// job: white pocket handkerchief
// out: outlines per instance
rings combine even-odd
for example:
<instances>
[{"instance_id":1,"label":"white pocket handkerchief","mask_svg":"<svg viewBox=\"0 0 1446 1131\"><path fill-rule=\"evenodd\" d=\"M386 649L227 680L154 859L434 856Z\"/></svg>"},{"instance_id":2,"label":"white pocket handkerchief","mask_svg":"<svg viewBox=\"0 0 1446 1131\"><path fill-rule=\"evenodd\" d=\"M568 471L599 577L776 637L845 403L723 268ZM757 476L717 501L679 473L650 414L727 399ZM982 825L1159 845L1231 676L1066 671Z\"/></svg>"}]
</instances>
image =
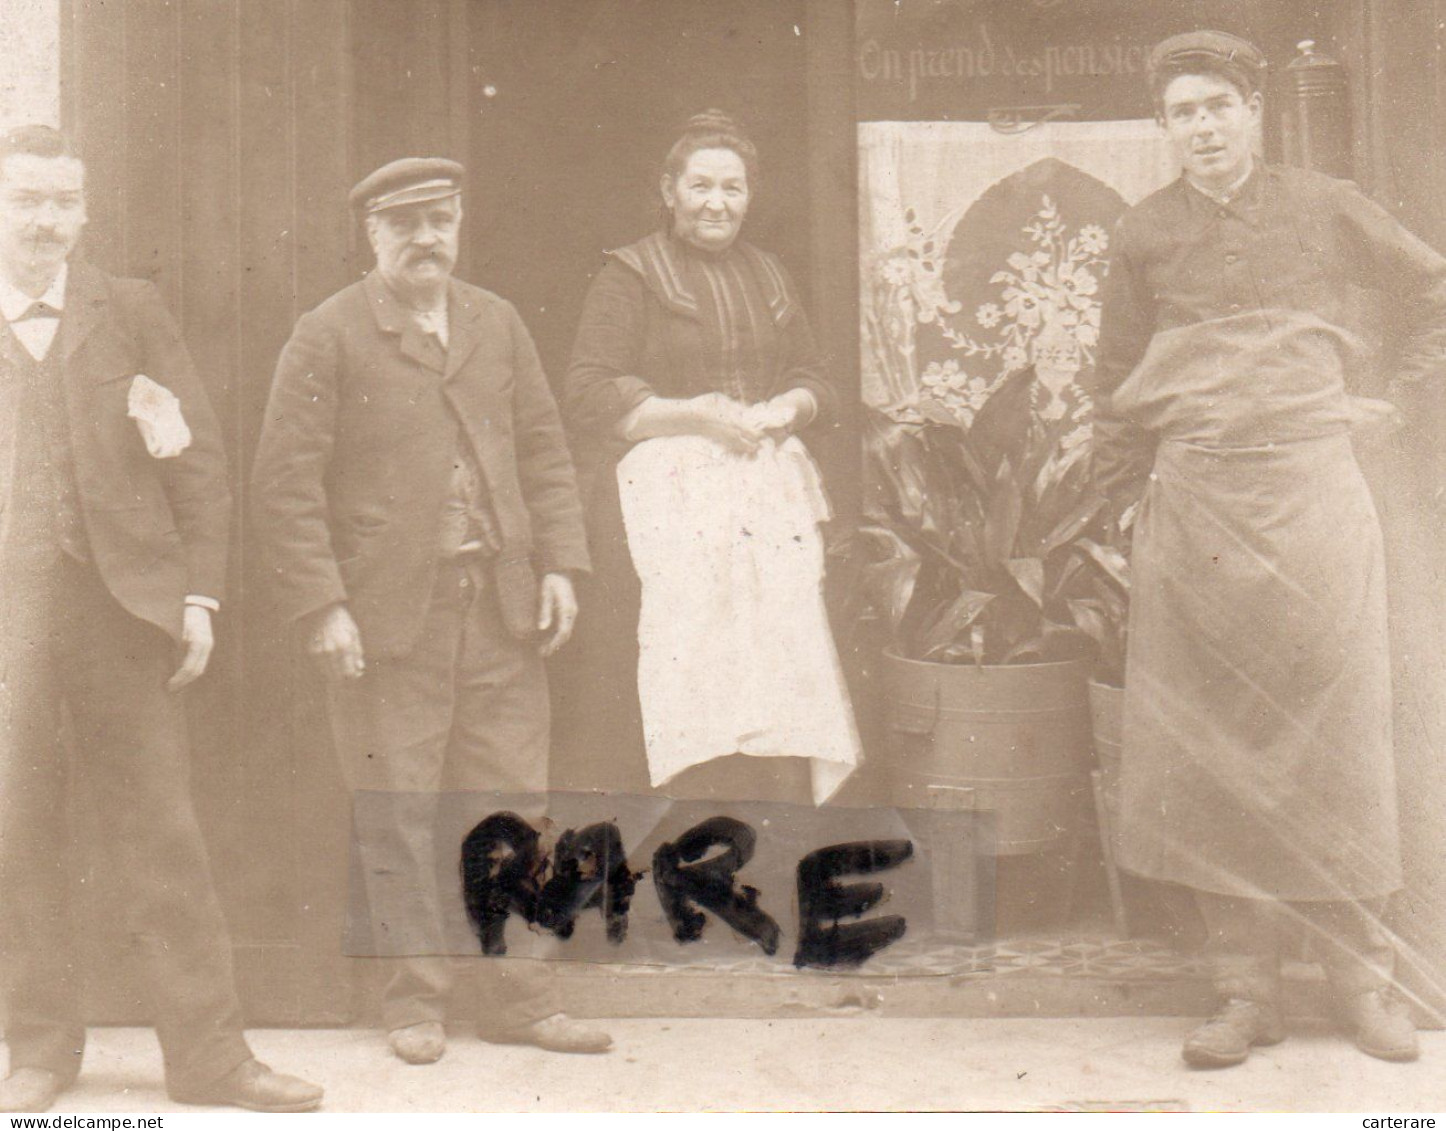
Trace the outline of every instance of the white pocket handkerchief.
<instances>
[{"instance_id":1,"label":"white pocket handkerchief","mask_svg":"<svg viewBox=\"0 0 1446 1131\"><path fill-rule=\"evenodd\" d=\"M136 420L149 454L156 458L171 458L179 455L191 444L192 436L181 411L179 399L168 389L144 375L137 375L131 383L128 395L128 416Z\"/></svg>"}]
</instances>

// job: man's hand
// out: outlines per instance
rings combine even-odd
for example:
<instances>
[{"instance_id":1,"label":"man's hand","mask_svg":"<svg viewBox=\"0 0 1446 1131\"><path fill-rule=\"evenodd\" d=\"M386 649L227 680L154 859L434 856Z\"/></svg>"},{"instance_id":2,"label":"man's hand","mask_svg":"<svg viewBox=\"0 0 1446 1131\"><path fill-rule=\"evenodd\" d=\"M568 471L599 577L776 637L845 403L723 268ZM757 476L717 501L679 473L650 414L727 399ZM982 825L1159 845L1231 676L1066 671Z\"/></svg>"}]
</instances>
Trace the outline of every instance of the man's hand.
<instances>
[{"instance_id":1,"label":"man's hand","mask_svg":"<svg viewBox=\"0 0 1446 1131\"><path fill-rule=\"evenodd\" d=\"M551 656L567 642L571 635L578 611L575 593L570 579L564 574L550 573L543 576L540 582L540 601L538 631L546 633L551 628L551 635L544 640L539 650L544 657Z\"/></svg>"},{"instance_id":2,"label":"man's hand","mask_svg":"<svg viewBox=\"0 0 1446 1131\"><path fill-rule=\"evenodd\" d=\"M336 679L356 679L364 675L365 665L359 630L346 605L338 603L330 606L309 617L305 625L308 651L315 657L327 676Z\"/></svg>"},{"instance_id":3,"label":"man's hand","mask_svg":"<svg viewBox=\"0 0 1446 1131\"><path fill-rule=\"evenodd\" d=\"M210 610L205 607L187 604L184 609L182 642L186 649L181 665L166 684L168 691L176 692L192 683L205 672L214 646L214 641Z\"/></svg>"}]
</instances>

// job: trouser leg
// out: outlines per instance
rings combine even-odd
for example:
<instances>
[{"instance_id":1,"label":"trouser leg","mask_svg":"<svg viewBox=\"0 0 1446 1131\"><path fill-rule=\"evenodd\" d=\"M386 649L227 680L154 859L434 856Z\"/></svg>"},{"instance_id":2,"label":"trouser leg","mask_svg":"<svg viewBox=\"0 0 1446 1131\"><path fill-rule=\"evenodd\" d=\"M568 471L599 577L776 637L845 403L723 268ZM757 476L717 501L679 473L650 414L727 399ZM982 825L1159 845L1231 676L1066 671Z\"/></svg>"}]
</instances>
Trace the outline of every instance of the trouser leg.
<instances>
[{"instance_id":1,"label":"trouser leg","mask_svg":"<svg viewBox=\"0 0 1446 1131\"><path fill-rule=\"evenodd\" d=\"M433 831L437 814L436 792L358 792L354 795L353 834L363 877L361 914L369 915L372 945L368 953L378 957L385 975L381 1006L383 1027L392 1030L432 1021L443 1022L453 981L441 934L440 901L434 878L435 845Z\"/></svg>"},{"instance_id":2,"label":"trouser leg","mask_svg":"<svg viewBox=\"0 0 1446 1131\"><path fill-rule=\"evenodd\" d=\"M374 955L386 956L387 978L382 1001L383 1024L390 1030L444 1019L452 980L450 960L445 956L440 898L436 882L435 824L454 701L453 676L462 595L439 579L413 651L399 658L368 657L366 673L360 679L329 683L330 717L344 776L353 793L353 838L361 869L363 907L352 911L369 917Z\"/></svg>"},{"instance_id":3,"label":"trouser leg","mask_svg":"<svg viewBox=\"0 0 1446 1131\"><path fill-rule=\"evenodd\" d=\"M1292 903L1289 908L1301 917L1333 990L1344 998L1386 988L1391 983L1394 964L1394 951L1380 924L1381 899L1361 901L1319 901Z\"/></svg>"},{"instance_id":4,"label":"trouser leg","mask_svg":"<svg viewBox=\"0 0 1446 1131\"><path fill-rule=\"evenodd\" d=\"M1242 999L1275 1005L1279 1000L1279 944L1276 926L1267 902L1197 890L1194 894L1207 930L1206 950L1217 992L1225 999Z\"/></svg>"},{"instance_id":5,"label":"trouser leg","mask_svg":"<svg viewBox=\"0 0 1446 1131\"><path fill-rule=\"evenodd\" d=\"M129 615L113 600L93 568L67 563L67 617L75 618L61 655L64 683L77 730L77 778L95 792L101 854L96 873L125 893L126 924L151 993L169 1084L182 1087L206 1085L250 1058L234 978L229 932L215 889L190 790L190 752L183 697L164 688L179 661L178 648L162 631Z\"/></svg>"},{"instance_id":6,"label":"trouser leg","mask_svg":"<svg viewBox=\"0 0 1446 1131\"><path fill-rule=\"evenodd\" d=\"M28 1067L47 1069L68 1083L79 1073L85 1037L78 1004L78 969L71 945L74 937L69 910L68 766L60 737L60 687L56 654L60 627L53 591L53 563L43 571L6 570L4 672L0 686L4 715L4 748L0 758L0 966L3 970L11 1070Z\"/></svg>"},{"instance_id":7,"label":"trouser leg","mask_svg":"<svg viewBox=\"0 0 1446 1131\"><path fill-rule=\"evenodd\" d=\"M528 801L518 806L518 814L538 828L546 808L550 720L546 670L535 643L518 642L503 626L485 566L472 566L458 579L470 594L459 655L456 712L448 757L447 780L449 788L523 795ZM502 1030L528 1024L560 1010L549 963L537 960L477 955L466 959L476 973L477 1012L482 1028Z\"/></svg>"}]
</instances>

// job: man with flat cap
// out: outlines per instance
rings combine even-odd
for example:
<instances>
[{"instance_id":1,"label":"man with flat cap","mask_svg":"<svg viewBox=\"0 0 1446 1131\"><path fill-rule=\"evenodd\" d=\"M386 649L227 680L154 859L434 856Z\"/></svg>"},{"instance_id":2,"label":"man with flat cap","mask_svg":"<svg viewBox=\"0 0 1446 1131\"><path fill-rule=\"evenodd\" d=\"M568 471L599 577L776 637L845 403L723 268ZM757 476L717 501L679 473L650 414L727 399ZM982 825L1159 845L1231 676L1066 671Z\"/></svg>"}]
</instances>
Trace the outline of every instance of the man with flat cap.
<instances>
[{"instance_id":1,"label":"man with flat cap","mask_svg":"<svg viewBox=\"0 0 1446 1131\"><path fill-rule=\"evenodd\" d=\"M1277 925L1294 921L1307 935L1329 978L1338 1015L1363 1052L1393 1061L1416 1058L1416 1032L1392 982L1393 951L1379 921L1384 901L1401 886L1382 533L1351 442L1395 424L1393 404L1347 395L1371 360L1363 334L1368 290L1393 300L1413 320L1393 370L1393 396L1446 369L1446 262L1348 183L1300 169L1268 167L1256 158L1264 59L1254 45L1221 32L1197 32L1166 39L1148 60L1157 116L1182 168L1182 177L1130 209L1119 222L1104 296L1096 391L1096 479L1123 504L1144 491L1135 534L1124 728L1120 864L1141 875L1191 887L1206 925L1222 1006L1183 1046L1192 1067L1220 1067L1244 1062L1252 1046L1282 1039Z\"/></svg>"},{"instance_id":2,"label":"man with flat cap","mask_svg":"<svg viewBox=\"0 0 1446 1131\"><path fill-rule=\"evenodd\" d=\"M78 1078L86 1036L69 893L73 837L67 819L72 789L89 788L108 865L98 872L123 892L127 932L151 997L169 1094L180 1102L302 1112L320 1105L323 1089L256 1062L243 1034L227 926L216 894L190 791L185 691L208 667L226 573L230 496L220 430L180 334L153 284L110 276L73 255L87 219L85 169L62 133L33 124L0 135L0 535L0 705L0 952L10 1073L0 1085L0 1111L44 1111ZM73 722L74 744L60 740L65 715Z\"/></svg>"},{"instance_id":3,"label":"man with flat cap","mask_svg":"<svg viewBox=\"0 0 1446 1131\"><path fill-rule=\"evenodd\" d=\"M548 785L549 707L543 659L568 640L577 611L570 575L589 566L574 473L557 410L528 331L511 303L454 278L462 219L463 167L443 158L408 158L392 162L363 179L349 194L375 252L376 269L301 318L280 358L253 473L258 522L281 605L327 673L333 735L354 799L354 833L376 953L395 956L381 1007L392 1050L407 1063L430 1063L443 1055L445 1001L462 962L442 952L442 910L434 829L440 790L477 790L534 796L539 817ZM483 1039L570 1052L603 1052L611 1042L556 1010L548 977L531 962L474 956Z\"/></svg>"}]
</instances>

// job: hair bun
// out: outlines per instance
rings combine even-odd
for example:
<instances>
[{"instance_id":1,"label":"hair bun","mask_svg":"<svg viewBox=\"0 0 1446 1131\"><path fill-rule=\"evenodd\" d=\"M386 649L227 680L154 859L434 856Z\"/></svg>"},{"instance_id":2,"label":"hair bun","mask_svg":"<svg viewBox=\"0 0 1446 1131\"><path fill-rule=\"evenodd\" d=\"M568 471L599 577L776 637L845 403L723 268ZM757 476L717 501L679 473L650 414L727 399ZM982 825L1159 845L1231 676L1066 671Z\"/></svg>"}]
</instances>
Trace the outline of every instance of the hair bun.
<instances>
[{"instance_id":1,"label":"hair bun","mask_svg":"<svg viewBox=\"0 0 1446 1131\"><path fill-rule=\"evenodd\" d=\"M663 171L665 176L675 178L682 173L691 155L699 150L720 148L734 151L743 161L751 187L756 190L758 183L758 157L757 150L735 118L718 109L710 108L690 117L681 134L673 144L664 162Z\"/></svg>"},{"instance_id":2,"label":"hair bun","mask_svg":"<svg viewBox=\"0 0 1446 1131\"><path fill-rule=\"evenodd\" d=\"M743 133L742 127L732 116L716 108L710 108L692 116L686 124L685 132L723 132L739 134Z\"/></svg>"}]
</instances>

